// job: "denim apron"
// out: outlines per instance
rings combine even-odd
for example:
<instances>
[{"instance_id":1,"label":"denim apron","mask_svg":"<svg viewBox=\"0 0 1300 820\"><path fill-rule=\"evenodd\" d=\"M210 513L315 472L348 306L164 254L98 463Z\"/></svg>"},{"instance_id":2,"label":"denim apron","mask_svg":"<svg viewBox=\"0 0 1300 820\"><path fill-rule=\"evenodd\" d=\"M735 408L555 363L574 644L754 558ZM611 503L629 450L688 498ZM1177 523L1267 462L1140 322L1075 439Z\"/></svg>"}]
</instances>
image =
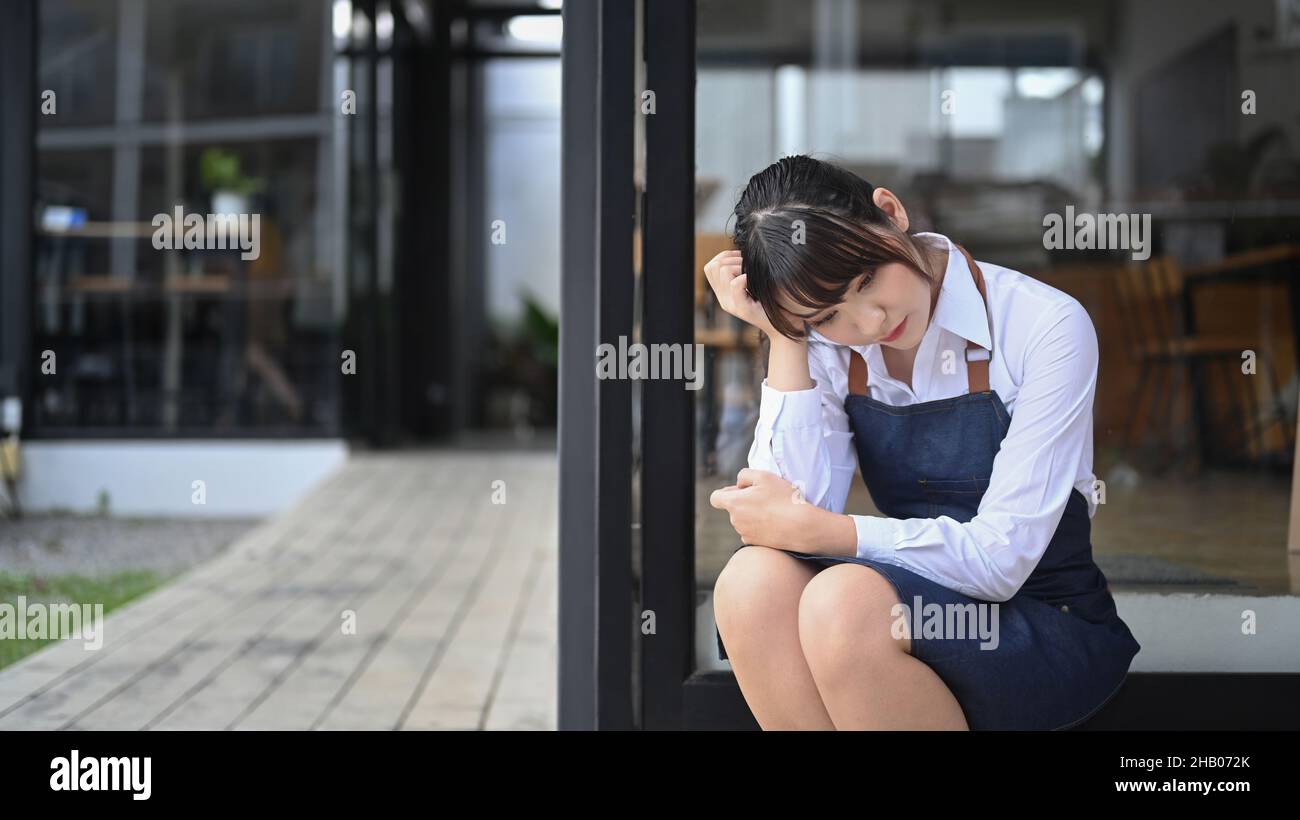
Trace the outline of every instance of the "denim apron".
<instances>
[{"instance_id":1,"label":"denim apron","mask_svg":"<svg viewBox=\"0 0 1300 820\"><path fill-rule=\"evenodd\" d=\"M1141 647L1118 614L1105 577L1092 558L1087 498L1073 488L1059 524L1037 566L1014 597L995 606L947 588L904 567L874 559L815 555L783 550L791 556L827 567L837 563L857 563L872 567L892 583L906 611L913 656L928 664L952 691L972 730L1049 730L1067 728L1087 720L1113 697L1127 676L1131 660ZM855 350L850 353L849 391L844 404L854 436L861 472L875 504L885 516L898 519L950 517L964 523L974 518L989 483L994 459L1011 419L1000 397L988 387L989 351L969 341L966 354L970 390L966 395L902 406L888 405L868 396L866 363ZM919 598L922 613L937 603L942 612L963 612L951 607L975 604L998 623L996 647L974 629L927 636L924 617L910 612ZM985 304L987 300L982 273L968 253L960 245ZM714 627L720 658L727 659L725 648Z\"/></svg>"}]
</instances>

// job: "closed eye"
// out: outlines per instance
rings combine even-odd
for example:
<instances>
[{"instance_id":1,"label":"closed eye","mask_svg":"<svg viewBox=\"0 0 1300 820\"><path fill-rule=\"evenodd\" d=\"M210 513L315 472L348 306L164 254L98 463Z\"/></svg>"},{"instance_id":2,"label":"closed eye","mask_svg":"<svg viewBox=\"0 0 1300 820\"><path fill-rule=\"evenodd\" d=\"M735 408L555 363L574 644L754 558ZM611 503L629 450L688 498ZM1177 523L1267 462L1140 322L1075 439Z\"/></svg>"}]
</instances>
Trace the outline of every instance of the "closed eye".
<instances>
[{"instance_id":1,"label":"closed eye","mask_svg":"<svg viewBox=\"0 0 1300 820\"><path fill-rule=\"evenodd\" d=\"M809 324L810 327L820 327L825 325L833 319L837 313L836 309L832 311L822 318ZM874 273L868 273L863 275L858 287L859 292L864 289L874 280Z\"/></svg>"}]
</instances>

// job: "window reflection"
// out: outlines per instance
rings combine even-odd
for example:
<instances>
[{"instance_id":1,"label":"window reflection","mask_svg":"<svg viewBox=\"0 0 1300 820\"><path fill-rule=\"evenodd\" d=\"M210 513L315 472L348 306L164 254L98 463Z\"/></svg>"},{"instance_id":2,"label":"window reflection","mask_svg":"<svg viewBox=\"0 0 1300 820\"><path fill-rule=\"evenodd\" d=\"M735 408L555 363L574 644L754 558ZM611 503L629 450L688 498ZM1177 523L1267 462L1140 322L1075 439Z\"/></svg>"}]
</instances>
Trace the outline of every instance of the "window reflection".
<instances>
[{"instance_id":1,"label":"window reflection","mask_svg":"<svg viewBox=\"0 0 1300 820\"><path fill-rule=\"evenodd\" d=\"M1245 3L1187 20L1172 2L1115 4L1113 19L1094 8L1062 3L1038 4L1033 26L1014 25L1011 4L986 3L941 16L938 4L837 0L811 5L700 0L698 18L696 271L729 242L733 206L750 176L785 154L806 153L838 163L901 196L915 230L946 232L985 261L1020 270L1080 299L1098 330L1102 361L1095 409L1095 473L1105 483L1106 503L1092 523L1096 558L1116 590L1268 594L1300 592L1300 580L1286 547L1296 423L1296 285L1288 278L1300 262L1300 133L1293 95L1283 91L1292 68L1271 38L1272 3ZM707 497L745 465L757 415L763 353L705 289L697 305L696 341L708 345L707 388L697 396L697 585L707 590L739 540ZM1151 214L1153 259L1142 265L1125 252L1050 249L1044 241L1044 216L1074 211ZM1279 108L1243 113L1243 88L1265 95ZM847 501L850 512L876 512L859 478ZM1253 351L1273 369L1242 374L1242 351ZM1182 356L1145 355L1175 341L1199 352ZM1159 287L1136 292L1128 285L1164 276Z\"/></svg>"},{"instance_id":2,"label":"window reflection","mask_svg":"<svg viewBox=\"0 0 1300 820\"><path fill-rule=\"evenodd\" d=\"M32 426L37 433L317 434L337 432L338 313L335 294L343 273L334 239L343 233L341 209L335 207L341 166L335 158L333 46L327 4L283 0L125 3L60 0L41 4L40 81L57 95L57 111L38 118L35 224L35 350L52 352L56 364L35 379ZM256 255L206 237L201 247L160 249L155 245L156 216L256 214Z\"/></svg>"}]
</instances>

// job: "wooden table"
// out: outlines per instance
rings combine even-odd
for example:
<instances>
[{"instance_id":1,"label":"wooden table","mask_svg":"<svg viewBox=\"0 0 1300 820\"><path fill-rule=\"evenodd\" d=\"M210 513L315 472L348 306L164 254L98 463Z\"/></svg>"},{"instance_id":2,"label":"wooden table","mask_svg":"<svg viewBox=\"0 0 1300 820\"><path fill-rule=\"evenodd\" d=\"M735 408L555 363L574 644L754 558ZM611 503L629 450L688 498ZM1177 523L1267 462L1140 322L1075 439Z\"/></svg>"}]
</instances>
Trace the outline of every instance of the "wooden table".
<instances>
[{"instance_id":1,"label":"wooden table","mask_svg":"<svg viewBox=\"0 0 1300 820\"><path fill-rule=\"evenodd\" d=\"M1183 308L1187 334L1195 333L1195 314L1192 293L1195 288L1206 284L1226 282L1281 282L1287 284L1292 330L1292 338L1297 360L1300 364L1300 290L1295 281L1300 272L1300 244L1283 244L1233 255L1217 262L1184 269Z\"/></svg>"},{"instance_id":2,"label":"wooden table","mask_svg":"<svg viewBox=\"0 0 1300 820\"><path fill-rule=\"evenodd\" d=\"M221 324L222 363L217 376L227 384L218 391L229 401L235 399L231 383L237 370L242 367L245 342L244 311L249 301L262 299L281 300L292 298L294 283L285 277L259 282L244 281L243 275L218 274L180 275L165 276L159 281L119 275L75 275L64 288L69 296L102 296L117 297L123 309L122 354L127 405L134 400L133 369L131 365L132 338L129 333L131 305L136 302L158 300L164 303L164 337L161 385L161 415L165 429L174 427L179 420L184 344L181 310L183 301L199 299L221 302L225 312ZM134 416L127 406L124 415L128 420Z\"/></svg>"}]
</instances>

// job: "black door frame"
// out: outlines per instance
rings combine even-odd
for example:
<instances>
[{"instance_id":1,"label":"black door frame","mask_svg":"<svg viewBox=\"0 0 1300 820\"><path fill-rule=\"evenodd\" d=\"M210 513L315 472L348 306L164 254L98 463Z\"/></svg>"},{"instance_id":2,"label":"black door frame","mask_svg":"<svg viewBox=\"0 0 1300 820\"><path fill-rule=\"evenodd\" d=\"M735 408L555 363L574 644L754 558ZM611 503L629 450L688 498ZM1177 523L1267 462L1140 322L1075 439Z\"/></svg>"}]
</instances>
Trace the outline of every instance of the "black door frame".
<instances>
[{"instance_id":1,"label":"black door frame","mask_svg":"<svg viewBox=\"0 0 1300 820\"><path fill-rule=\"evenodd\" d=\"M35 151L35 122L37 107L37 72L36 68L37 10L35 0L16 0L0 5L0 121L5 125L0 131L0 397L18 397L25 407L30 400L32 295L31 272L32 246L32 209Z\"/></svg>"},{"instance_id":2,"label":"black door frame","mask_svg":"<svg viewBox=\"0 0 1300 820\"><path fill-rule=\"evenodd\" d=\"M642 729L758 729L731 671L697 671L695 663L695 393L678 380L646 380L642 385L642 441L646 442L641 472L641 607L655 612L656 632L640 639L639 685ZM663 343L685 345L694 343L694 297L695 175L696 0L655 0L643 19L646 89L654 91L655 112L645 116L644 285L642 295L642 341L648 345Z\"/></svg>"},{"instance_id":3,"label":"black door frame","mask_svg":"<svg viewBox=\"0 0 1300 820\"><path fill-rule=\"evenodd\" d=\"M694 664L695 610L694 446L692 394L669 381L648 381L643 388L643 437L650 445L642 474L642 605L657 612L658 634L642 639L641 686L643 729L759 729L731 671L697 671ZM684 274L693 268L696 45L696 0L654 0L654 11L645 18L645 54L647 87L656 91L657 112L646 121L646 163L644 341L692 341L692 277ZM1079 729L1229 729L1300 728L1300 674L1243 673L1133 673L1115 699ZM926 58L937 65L979 64L985 54L940 51ZM1034 65L1031 54L998 54L1002 62Z\"/></svg>"},{"instance_id":4,"label":"black door frame","mask_svg":"<svg viewBox=\"0 0 1300 820\"><path fill-rule=\"evenodd\" d=\"M642 728L649 729L697 728L711 724L729 728L755 725L730 673L696 673L694 659L695 608L694 393L674 380L647 380L642 387L642 437L646 444L641 476L642 606L654 612L658 630L641 641ZM643 343L688 345L694 342L693 290L694 238L696 31L696 0L656 0L644 19L646 87L654 92L655 112L645 116L645 157Z\"/></svg>"},{"instance_id":5,"label":"black door frame","mask_svg":"<svg viewBox=\"0 0 1300 820\"><path fill-rule=\"evenodd\" d=\"M632 87L634 82L635 0L596 0L563 5L561 160L562 235L559 414L560 490L559 497L558 728L578 730L634 728L632 657L634 622L631 549L632 391L628 380L597 379L595 365L599 345L632 337L634 285L632 248L634 220Z\"/></svg>"}]
</instances>

